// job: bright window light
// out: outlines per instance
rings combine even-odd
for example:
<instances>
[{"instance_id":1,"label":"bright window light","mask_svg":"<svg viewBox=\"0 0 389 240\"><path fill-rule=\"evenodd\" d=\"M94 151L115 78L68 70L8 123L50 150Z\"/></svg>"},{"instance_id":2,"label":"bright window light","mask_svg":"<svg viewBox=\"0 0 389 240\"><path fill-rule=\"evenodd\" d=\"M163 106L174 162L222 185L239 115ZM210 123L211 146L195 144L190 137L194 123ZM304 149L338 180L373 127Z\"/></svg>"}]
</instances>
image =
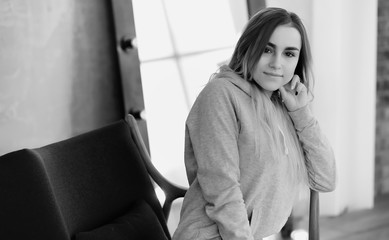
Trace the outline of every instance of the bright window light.
<instances>
[{"instance_id":1,"label":"bright window light","mask_svg":"<svg viewBox=\"0 0 389 240\"><path fill-rule=\"evenodd\" d=\"M166 196L162 189L157 185L156 184L155 190L157 197L161 205L162 207L165 201L166 197Z\"/></svg>"},{"instance_id":2,"label":"bright window light","mask_svg":"<svg viewBox=\"0 0 389 240\"><path fill-rule=\"evenodd\" d=\"M150 153L153 163L162 174L171 181L184 186L188 186L184 162L184 145L185 121L190 108L197 96L209 79L210 75L216 71L221 63L225 62L231 57L237 37L243 26L244 19L248 19L246 1L226 0L133 0L134 16L141 70L142 83L150 148Z\"/></svg>"},{"instance_id":3,"label":"bright window light","mask_svg":"<svg viewBox=\"0 0 389 240\"><path fill-rule=\"evenodd\" d=\"M294 240L308 240L308 232L306 230L302 229L295 229L297 230L293 230L291 234L291 238Z\"/></svg>"}]
</instances>

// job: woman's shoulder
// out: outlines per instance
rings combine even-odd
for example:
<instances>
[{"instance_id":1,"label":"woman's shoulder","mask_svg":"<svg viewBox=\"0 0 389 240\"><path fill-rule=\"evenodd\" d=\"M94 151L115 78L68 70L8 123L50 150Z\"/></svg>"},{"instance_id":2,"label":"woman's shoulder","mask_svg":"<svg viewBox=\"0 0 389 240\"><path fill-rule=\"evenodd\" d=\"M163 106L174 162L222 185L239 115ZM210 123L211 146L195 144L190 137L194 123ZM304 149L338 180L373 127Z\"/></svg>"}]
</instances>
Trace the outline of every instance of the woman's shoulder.
<instances>
[{"instance_id":1,"label":"woman's shoulder","mask_svg":"<svg viewBox=\"0 0 389 240\"><path fill-rule=\"evenodd\" d=\"M236 75L224 74L220 75L218 75L212 78L208 83L206 87L210 89L210 91L214 91L228 93L232 93L237 94L242 93L246 95L251 95L251 89L252 87L250 82Z\"/></svg>"},{"instance_id":2,"label":"woman's shoulder","mask_svg":"<svg viewBox=\"0 0 389 240\"><path fill-rule=\"evenodd\" d=\"M207 83L204 87L200 94L201 95L208 95L210 94L215 95L226 94L231 93L235 91L233 84L229 81L229 78L225 77L220 77L216 76L218 77L212 77Z\"/></svg>"},{"instance_id":3,"label":"woman's shoulder","mask_svg":"<svg viewBox=\"0 0 389 240\"><path fill-rule=\"evenodd\" d=\"M194 103L194 108L203 107L211 108L213 106L216 108L222 105L230 105L234 101L237 89L229 80L228 78L224 77L212 77L209 81L204 87L199 94L196 99Z\"/></svg>"},{"instance_id":4,"label":"woman's shoulder","mask_svg":"<svg viewBox=\"0 0 389 240\"><path fill-rule=\"evenodd\" d=\"M206 84L197 97L194 105L206 106L210 107L214 105L217 106L221 106L234 105L241 100L239 99L245 98L250 95L250 90L251 86L249 82L243 79L231 70L232 71L223 71L213 74L208 83Z\"/></svg>"},{"instance_id":5,"label":"woman's shoulder","mask_svg":"<svg viewBox=\"0 0 389 240\"><path fill-rule=\"evenodd\" d=\"M214 90L233 90L233 84L231 83L231 79L227 77L217 77L210 79L206 86L206 88Z\"/></svg>"},{"instance_id":6,"label":"woman's shoulder","mask_svg":"<svg viewBox=\"0 0 389 240\"><path fill-rule=\"evenodd\" d=\"M200 115L209 115L209 118L213 118L216 113L224 115L231 111L236 107L238 100L237 93L238 89L230 82L228 78L222 77L213 77L205 86L199 94L191 108L191 110L187 119L187 124L192 122L196 122Z\"/></svg>"}]
</instances>

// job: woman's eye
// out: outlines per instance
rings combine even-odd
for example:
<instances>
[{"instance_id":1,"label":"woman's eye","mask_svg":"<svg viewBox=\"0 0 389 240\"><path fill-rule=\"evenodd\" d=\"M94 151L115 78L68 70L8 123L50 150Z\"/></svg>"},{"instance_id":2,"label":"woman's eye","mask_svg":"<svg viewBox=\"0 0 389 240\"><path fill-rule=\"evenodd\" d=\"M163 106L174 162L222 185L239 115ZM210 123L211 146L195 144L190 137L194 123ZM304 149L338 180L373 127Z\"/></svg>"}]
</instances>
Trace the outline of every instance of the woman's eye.
<instances>
[{"instance_id":1,"label":"woman's eye","mask_svg":"<svg viewBox=\"0 0 389 240\"><path fill-rule=\"evenodd\" d=\"M265 47L264 52L265 53L271 53L272 51L272 49L268 47Z\"/></svg>"},{"instance_id":2,"label":"woman's eye","mask_svg":"<svg viewBox=\"0 0 389 240\"><path fill-rule=\"evenodd\" d=\"M292 52L287 52L284 54L288 57L295 57L296 55Z\"/></svg>"}]
</instances>

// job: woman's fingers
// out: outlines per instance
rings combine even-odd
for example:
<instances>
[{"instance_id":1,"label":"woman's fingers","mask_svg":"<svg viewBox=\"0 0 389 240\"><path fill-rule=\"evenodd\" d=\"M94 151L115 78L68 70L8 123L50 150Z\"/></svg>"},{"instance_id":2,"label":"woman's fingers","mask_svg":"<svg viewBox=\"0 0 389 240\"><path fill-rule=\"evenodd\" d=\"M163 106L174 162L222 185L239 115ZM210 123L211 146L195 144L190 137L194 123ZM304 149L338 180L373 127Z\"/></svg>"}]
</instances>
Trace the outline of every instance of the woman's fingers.
<instances>
[{"instance_id":1,"label":"woman's fingers","mask_svg":"<svg viewBox=\"0 0 389 240\"><path fill-rule=\"evenodd\" d=\"M288 94L285 88L283 87L285 86L281 86L279 89L279 90L281 93L281 95L283 99L289 96L288 95Z\"/></svg>"},{"instance_id":2,"label":"woman's fingers","mask_svg":"<svg viewBox=\"0 0 389 240\"><path fill-rule=\"evenodd\" d=\"M298 75L294 75L291 81L291 88L292 90L295 89L296 86L299 82L300 84L300 79Z\"/></svg>"},{"instance_id":3,"label":"woman's fingers","mask_svg":"<svg viewBox=\"0 0 389 240\"><path fill-rule=\"evenodd\" d=\"M281 94L282 100L289 111L293 111L302 107L308 104L308 103L311 98L307 96L308 94L306 86L302 83L300 81L298 77L299 76L295 77L294 77L290 83L290 87L288 86L284 87L284 86L280 87L279 90ZM296 86L292 86L293 83ZM294 80L297 79L298 81ZM294 89L291 88L294 87Z\"/></svg>"},{"instance_id":4,"label":"woman's fingers","mask_svg":"<svg viewBox=\"0 0 389 240\"><path fill-rule=\"evenodd\" d=\"M295 95L297 95L306 90L306 88L304 84L300 82L298 82L296 86Z\"/></svg>"}]
</instances>

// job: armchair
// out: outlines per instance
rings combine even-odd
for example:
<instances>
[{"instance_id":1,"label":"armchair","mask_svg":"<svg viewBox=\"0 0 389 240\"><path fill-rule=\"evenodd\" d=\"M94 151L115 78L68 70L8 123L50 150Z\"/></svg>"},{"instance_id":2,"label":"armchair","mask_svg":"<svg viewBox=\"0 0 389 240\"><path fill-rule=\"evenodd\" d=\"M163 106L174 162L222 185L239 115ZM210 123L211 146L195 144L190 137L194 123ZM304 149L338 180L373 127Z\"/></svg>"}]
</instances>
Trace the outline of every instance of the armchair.
<instances>
[{"instance_id":1,"label":"armchair","mask_svg":"<svg viewBox=\"0 0 389 240\"><path fill-rule=\"evenodd\" d=\"M68 139L35 149L23 149L0 156L0 235L2 239L13 240L27 239L48 240L55 240L122 239L126 236L130 236L134 239L171 239L166 223L170 207L173 200L179 197L183 197L186 191L182 188L172 184L161 175L152 164L142 140L134 118L130 115L125 119L101 128ZM166 200L162 208L155 194L153 180L166 192Z\"/></svg>"}]
</instances>

